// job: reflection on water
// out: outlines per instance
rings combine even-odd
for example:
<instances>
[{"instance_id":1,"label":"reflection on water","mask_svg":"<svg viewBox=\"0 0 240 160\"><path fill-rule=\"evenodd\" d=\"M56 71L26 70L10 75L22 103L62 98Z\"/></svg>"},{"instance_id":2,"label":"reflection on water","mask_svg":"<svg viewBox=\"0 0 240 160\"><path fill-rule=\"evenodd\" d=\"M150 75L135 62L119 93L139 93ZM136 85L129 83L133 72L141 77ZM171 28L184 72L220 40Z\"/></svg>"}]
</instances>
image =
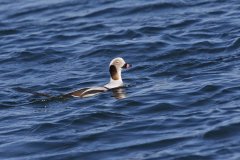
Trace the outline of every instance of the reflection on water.
<instances>
[{"instance_id":1,"label":"reflection on water","mask_svg":"<svg viewBox=\"0 0 240 160\"><path fill-rule=\"evenodd\" d=\"M126 98L126 93L124 88L115 88L117 89L112 89L113 97L115 97L117 99L121 99Z\"/></svg>"}]
</instances>

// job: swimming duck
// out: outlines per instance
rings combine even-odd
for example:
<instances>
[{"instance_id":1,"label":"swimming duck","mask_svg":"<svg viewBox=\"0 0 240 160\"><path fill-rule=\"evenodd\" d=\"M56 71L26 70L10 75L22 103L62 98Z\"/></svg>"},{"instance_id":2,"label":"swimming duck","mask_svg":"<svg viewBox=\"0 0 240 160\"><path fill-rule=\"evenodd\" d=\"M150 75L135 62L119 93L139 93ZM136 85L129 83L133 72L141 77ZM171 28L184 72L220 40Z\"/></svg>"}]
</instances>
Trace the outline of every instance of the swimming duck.
<instances>
[{"instance_id":1,"label":"swimming duck","mask_svg":"<svg viewBox=\"0 0 240 160\"><path fill-rule=\"evenodd\" d=\"M126 69L130 67L131 67L131 65L125 62L123 58L117 57L119 58L115 58L110 62L109 66L110 78L109 84L108 82L106 85L99 87L95 87L85 88L72 92L66 95L76 97L81 97L81 98L85 97L89 97L112 89L118 88L123 86L123 83L121 73L122 69Z\"/></svg>"}]
</instances>

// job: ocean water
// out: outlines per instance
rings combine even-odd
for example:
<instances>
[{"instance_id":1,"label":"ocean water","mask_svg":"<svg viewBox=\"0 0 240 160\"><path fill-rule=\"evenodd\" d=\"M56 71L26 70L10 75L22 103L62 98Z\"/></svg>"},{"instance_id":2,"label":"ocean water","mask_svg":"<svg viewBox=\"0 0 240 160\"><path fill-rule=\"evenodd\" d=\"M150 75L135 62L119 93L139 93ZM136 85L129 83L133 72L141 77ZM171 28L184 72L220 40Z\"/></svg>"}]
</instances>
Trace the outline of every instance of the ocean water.
<instances>
[{"instance_id":1,"label":"ocean water","mask_svg":"<svg viewBox=\"0 0 240 160\"><path fill-rule=\"evenodd\" d=\"M100 0L40 0L0 0L0 128L0 159L19 160L70 160L204 160L240 160L240 23L240 2L236 0ZM84 87L105 85L109 80L108 64L115 57L122 57L134 66L122 73L123 78L126 85L120 92L125 98L119 99L118 94L111 91L89 98L51 99L32 93L38 92L57 96Z\"/></svg>"}]
</instances>

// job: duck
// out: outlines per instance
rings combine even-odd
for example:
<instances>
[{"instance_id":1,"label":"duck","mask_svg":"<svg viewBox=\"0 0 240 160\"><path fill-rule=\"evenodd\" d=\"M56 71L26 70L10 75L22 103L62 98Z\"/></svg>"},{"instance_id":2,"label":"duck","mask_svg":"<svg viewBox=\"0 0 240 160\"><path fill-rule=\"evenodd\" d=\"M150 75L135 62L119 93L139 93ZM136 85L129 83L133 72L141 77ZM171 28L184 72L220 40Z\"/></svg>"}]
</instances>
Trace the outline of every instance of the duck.
<instances>
[{"instance_id":1,"label":"duck","mask_svg":"<svg viewBox=\"0 0 240 160\"><path fill-rule=\"evenodd\" d=\"M84 88L71 92L67 94L69 96L83 98L93 96L106 91L118 88L125 86L124 85L122 78L122 69L127 69L131 67L133 65L126 63L124 59L120 57L118 57L113 59L112 59L109 65L109 67L110 79L108 83L102 86L98 87L90 87Z\"/></svg>"}]
</instances>

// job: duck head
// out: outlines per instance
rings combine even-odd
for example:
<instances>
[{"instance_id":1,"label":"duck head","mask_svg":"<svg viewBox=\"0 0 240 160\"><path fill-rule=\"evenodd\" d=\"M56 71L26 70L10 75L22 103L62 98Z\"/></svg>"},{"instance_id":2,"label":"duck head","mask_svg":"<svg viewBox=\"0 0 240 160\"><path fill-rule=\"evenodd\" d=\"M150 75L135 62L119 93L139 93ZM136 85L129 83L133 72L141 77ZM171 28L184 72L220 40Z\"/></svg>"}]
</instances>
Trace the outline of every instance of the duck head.
<instances>
[{"instance_id":1,"label":"duck head","mask_svg":"<svg viewBox=\"0 0 240 160\"><path fill-rule=\"evenodd\" d=\"M126 69L131 67L131 65L125 62L126 61L122 58L118 57L119 58L115 58L110 62L109 66L110 78L110 82L106 85L104 86L110 89L119 87L123 86L123 82L122 80L121 73L122 69Z\"/></svg>"}]
</instances>

